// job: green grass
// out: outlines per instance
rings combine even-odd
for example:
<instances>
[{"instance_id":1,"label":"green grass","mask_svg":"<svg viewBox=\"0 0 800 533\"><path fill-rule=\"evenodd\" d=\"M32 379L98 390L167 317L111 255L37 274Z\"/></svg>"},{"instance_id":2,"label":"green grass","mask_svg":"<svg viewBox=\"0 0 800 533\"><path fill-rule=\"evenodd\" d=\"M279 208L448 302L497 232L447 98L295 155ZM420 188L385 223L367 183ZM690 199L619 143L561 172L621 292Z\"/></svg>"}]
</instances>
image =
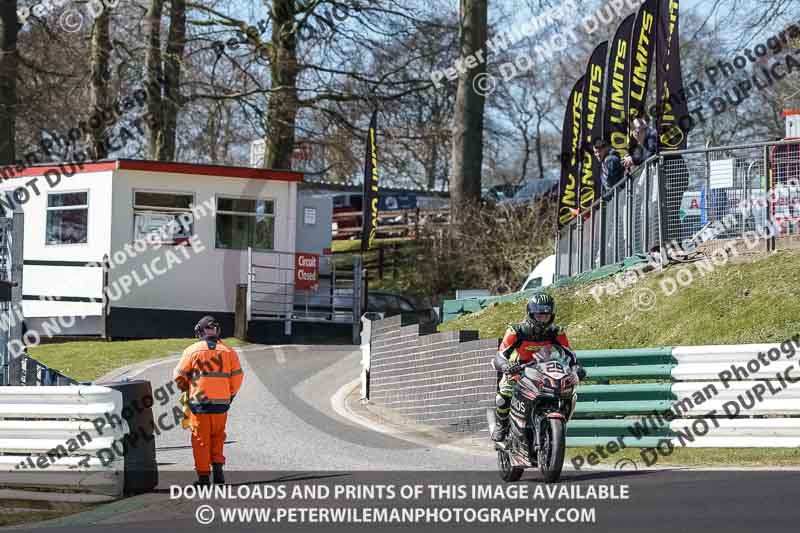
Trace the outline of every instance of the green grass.
<instances>
[{"instance_id":1,"label":"green grass","mask_svg":"<svg viewBox=\"0 0 800 533\"><path fill-rule=\"evenodd\" d=\"M596 349L696 345L780 342L800 333L800 299L796 298L796 288L800 283L800 252L782 251L744 263L731 263L718 267L711 274L701 275L694 264L669 267L661 273L648 273L636 283L614 295L602 294L596 302L590 291L597 283L550 290L556 301L557 323L566 327L571 344L578 349ZM677 448L668 457L658 457L657 465L703 466L800 466L800 449L792 448ZM440 325L440 330L478 330L482 339L501 337L508 323L517 322L524 316L525 300L521 300L493 306ZM659 285L667 278L673 278L680 268L689 268L694 278L693 282L669 295L663 293ZM623 458L634 460L640 468L646 466L639 449L627 448L600 461L613 465ZM633 296L644 289L656 293L655 305L649 310L637 310ZM594 448L567 448L567 460L579 454L585 457ZM611 277L598 283L608 284Z\"/></svg>"},{"instance_id":2,"label":"green grass","mask_svg":"<svg viewBox=\"0 0 800 533\"><path fill-rule=\"evenodd\" d=\"M30 347L29 352L31 356L51 368L58 370L63 374L79 381L89 381L94 380L111 371L126 365L164 357L180 352L197 339L185 338L187 339L159 339L120 341L81 341L42 345ZM232 347L247 344L235 338L226 338L223 342Z\"/></svg>"},{"instance_id":3,"label":"green grass","mask_svg":"<svg viewBox=\"0 0 800 533\"><path fill-rule=\"evenodd\" d=\"M566 327L571 344L578 349L587 349L780 342L800 333L800 300L795 296L800 280L800 252L782 251L745 263L727 264L704 276L699 274L695 264L669 267L661 273L650 273L633 285L615 295L603 294L597 303L589 290L597 284L550 290L556 301L557 323ZM497 305L442 324L440 330L478 330L482 338L501 337L507 324L523 319L525 302L521 300ZM689 268L695 279L689 286L680 287L670 296L663 294L659 284L667 277L673 278L680 268ZM656 293L656 305L648 311L639 311L634 304L634 295L645 289ZM599 282L608 283L611 278Z\"/></svg>"},{"instance_id":4,"label":"green grass","mask_svg":"<svg viewBox=\"0 0 800 533\"><path fill-rule=\"evenodd\" d=\"M332 240L332 252L336 253L339 252L356 252L360 251L361 245L361 239L348 240ZM373 244L373 248L383 245L389 245L395 243L407 243L409 239L401 238L386 238L382 239L376 239Z\"/></svg>"},{"instance_id":5,"label":"green grass","mask_svg":"<svg viewBox=\"0 0 800 533\"><path fill-rule=\"evenodd\" d=\"M656 462L652 463L652 467L669 465L674 466L718 467L729 466L756 467L781 467L800 466L800 449L796 448L692 448L676 447L671 454L664 456L659 456ZM609 465L616 465L621 459L628 459L634 461L638 468L648 467L646 461L652 461L652 453L648 453L644 458L640 455L643 449L626 448L612 454L606 453L605 459L597 455L602 464ZM565 463L570 463L573 457L581 455L585 461L583 467L589 466L587 455L597 450L588 447L576 448L567 447ZM631 464L627 463L624 469L632 469Z\"/></svg>"}]
</instances>

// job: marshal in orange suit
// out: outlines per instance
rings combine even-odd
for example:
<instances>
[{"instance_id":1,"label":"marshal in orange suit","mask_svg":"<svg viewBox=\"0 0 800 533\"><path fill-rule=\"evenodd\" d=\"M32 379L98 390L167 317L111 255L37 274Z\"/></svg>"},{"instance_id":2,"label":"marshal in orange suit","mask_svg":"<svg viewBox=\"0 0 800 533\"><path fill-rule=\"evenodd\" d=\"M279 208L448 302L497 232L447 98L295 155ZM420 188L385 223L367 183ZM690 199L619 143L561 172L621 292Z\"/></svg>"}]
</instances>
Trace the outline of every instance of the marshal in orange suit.
<instances>
[{"instance_id":1,"label":"marshal in orange suit","mask_svg":"<svg viewBox=\"0 0 800 533\"><path fill-rule=\"evenodd\" d=\"M220 330L219 324L212 316L204 316L195 327L195 334L200 340L185 349L179 362L174 371L174 379L180 389L188 392L188 402L190 411L191 441L198 480L197 485L210 485L209 479L213 466L213 480L216 485L224 483L223 466L225 462L223 447L226 436L225 429L229 407L240 388L244 377L237 353L219 340Z\"/></svg>"}]
</instances>

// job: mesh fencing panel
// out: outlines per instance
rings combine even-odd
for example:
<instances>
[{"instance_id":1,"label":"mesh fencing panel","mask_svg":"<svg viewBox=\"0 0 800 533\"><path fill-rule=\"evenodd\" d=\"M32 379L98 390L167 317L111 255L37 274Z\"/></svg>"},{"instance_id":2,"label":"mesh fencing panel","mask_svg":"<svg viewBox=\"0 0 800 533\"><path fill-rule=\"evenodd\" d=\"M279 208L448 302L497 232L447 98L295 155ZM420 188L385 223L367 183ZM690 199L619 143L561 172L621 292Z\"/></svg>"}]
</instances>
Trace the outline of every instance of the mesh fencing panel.
<instances>
[{"instance_id":1,"label":"mesh fencing panel","mask_svg":"<svg viewBox=\"0 0 800 533\"><path fill-rule=\"evenodd\" d=\"M582 272L626 259L633 254L645 253L657 247L687 248L686 245L703 243L709 253L734 241L745 241L750 246L758 245L769 232L778 237L800 235L800 140L787 142L716 148L673 154L668 153L633 172L633 176L607 196L606 201L595 206L590 219L585 221L582 241L573 240L571 252L563 248L564 238L559 243L565 265L568 254L572 253L573 274L578 273L577 260L579 246L583 246ZM562 237L575 230L572 224L561 229ZM758 232L763 239L755 239L747 232Z\"/></svg>"}]
</instances>

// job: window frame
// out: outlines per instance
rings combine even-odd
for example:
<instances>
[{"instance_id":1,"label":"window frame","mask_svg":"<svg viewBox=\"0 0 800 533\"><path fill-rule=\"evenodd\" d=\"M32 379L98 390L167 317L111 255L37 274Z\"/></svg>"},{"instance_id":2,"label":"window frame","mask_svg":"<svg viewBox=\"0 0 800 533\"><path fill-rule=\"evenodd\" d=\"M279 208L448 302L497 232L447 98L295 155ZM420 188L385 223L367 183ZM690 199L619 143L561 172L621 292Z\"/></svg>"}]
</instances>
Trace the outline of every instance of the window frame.
<instances>
[{"instance_id":1,"label":"window frame","mask_svg":"<svg viewBox=\"0 0 800 533\"><path fill-rule=\"evenodd\" d=\"M48 191L45 200L44 241L45 246L89 246L89 216L91 196L89 188L84 189L64 190L52 191ZM48 242L48 215L50 211L57 211L78 210L81 209L86 209L86 241L78 243L63 243L65 242L51 243ZM86 193L86 201L85 205L77 206L59 206L49 207L49 197L57 195L75 194L76 193Z\"/></svg>"},{"instance_id":2,"label":"window frame","mask_svg":"<svg viewBox=\"0 0 800 533\"><path fill-rule=\"evenodd\" d=\"M272 252L276 251L276 234L275 236L277 213L277 198L273 196L260 196L244 195L222 194L215 194L215 201L214 226L214 248L220 250L228 250L239 251L251 248L255 251L259 251ZM250 246L242 248L226 247L221 247L218 238L218 220L220 215L247 216L257 217L257 213L252 213L240 211L219 210L219 202L221 199L234 200L252 200L256 202L263 201L272 203L272 213L263 215L273 219L272 230L273 228L272 243L273 248L269 249Z\"/></svg>"},{"instance_id":3,"label":"window frame","mask_svg":"<svg viewBox=\"0 0 800 533\"><path fill-rule=\"evenodd\" d=\"M193 191L182 191L174 190L142 188L135 188L131 189L132 213L131 243L137 241L136 232L136 221L137 209L139 213L152 213L156 214L171 213L183 213L187 212L192 214L192 231L190 237L196 235L196 231L194 214L191 209L196 206L196 193ZM145 193L160 194L178 196L191 196L190 208L159 207L141 208L137 208L136 197L136 193ZM184 242L179 242L162 240L159 235L157 240L151 242L163 245L173 245L175 246L185 244ZM140 238L145 240L146 236Z\"/></svg>"}]
</instances>

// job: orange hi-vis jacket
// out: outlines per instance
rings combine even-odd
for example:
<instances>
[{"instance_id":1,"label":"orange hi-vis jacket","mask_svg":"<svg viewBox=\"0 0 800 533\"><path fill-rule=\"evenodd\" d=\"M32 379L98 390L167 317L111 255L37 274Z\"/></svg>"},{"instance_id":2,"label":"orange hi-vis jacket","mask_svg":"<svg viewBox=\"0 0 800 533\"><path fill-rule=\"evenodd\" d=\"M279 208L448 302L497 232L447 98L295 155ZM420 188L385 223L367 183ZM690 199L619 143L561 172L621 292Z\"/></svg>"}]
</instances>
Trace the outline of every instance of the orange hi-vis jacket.
<instances>
[{"instance_id":1,"label":"orange hi-vis jacket","mask_svg":"<svg viewBox=\"0 0 800 533\"><path fill-rule=\"evenodd\" d=\"M232 400L239 390L243 380L243 374L237 353L217 339L207 338L191 345L185 349L179 362L174 371L174 379L181 390L188 390L190 411L194 414L213 414L226 413Z\"/></svg>"}]
</instances>

